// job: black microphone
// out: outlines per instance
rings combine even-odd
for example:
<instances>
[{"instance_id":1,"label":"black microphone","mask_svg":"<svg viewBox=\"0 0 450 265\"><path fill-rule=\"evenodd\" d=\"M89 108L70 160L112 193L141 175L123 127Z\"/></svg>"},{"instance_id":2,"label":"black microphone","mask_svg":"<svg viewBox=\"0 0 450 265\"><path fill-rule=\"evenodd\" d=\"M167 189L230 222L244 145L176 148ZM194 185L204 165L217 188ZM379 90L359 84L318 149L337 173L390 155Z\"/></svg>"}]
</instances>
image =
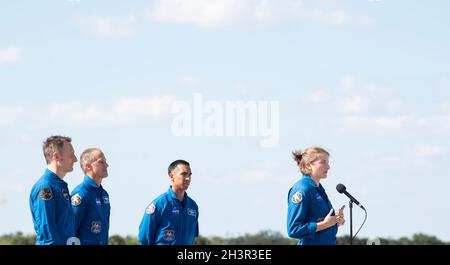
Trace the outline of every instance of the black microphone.
<instances>
[{"instance_id":1,"label":"black microphone","mask_svg":"<svg viewBox=\"0 0 450 265\"><path fill-rule=\"evenodd\" d=\"M346 191L346 187L342 184L338 184L336 187L337 191L340 193L344 193L350 200L361 208L365 210L365 209L359 202L359 201L354 198L351 194Z\"/></svg>"}]
</instances>

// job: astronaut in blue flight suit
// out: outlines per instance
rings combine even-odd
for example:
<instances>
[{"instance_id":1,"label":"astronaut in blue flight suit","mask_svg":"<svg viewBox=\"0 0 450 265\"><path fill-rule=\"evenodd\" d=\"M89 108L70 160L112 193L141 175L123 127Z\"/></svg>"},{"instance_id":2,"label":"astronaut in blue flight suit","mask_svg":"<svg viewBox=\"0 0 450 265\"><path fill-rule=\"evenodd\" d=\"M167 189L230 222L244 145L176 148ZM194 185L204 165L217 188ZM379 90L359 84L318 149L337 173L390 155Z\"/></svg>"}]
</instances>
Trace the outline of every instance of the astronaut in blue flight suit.
<instances>
[{"instance_id":1,"label":"astronaut in blue flight suit","mask_svg":"<svg viewBox=\"0 0 450 265\"><path fill-rule=\"evenodd\" d=\"M329 168L329 153L321 147L311 147L306 149L303 153L299 151L294 151L293 155L303 175L301 179L293 185L288 194L287 232L290 237L298 239L298 244L303 245L335 245L338 226L343 225L345 221L343 212L344 206L338 210L337 216L335 213L331 203L322 185L319 183L321 179L326 179Z\"/></svg>"},{"instance_id":2,"label":"astronaut in blue flight suit","mask_svg":"<svg viewBox=\"0 0 450 265\"><path fill-rule=\"evenodd\" d=\"M190 184L192 174L189 163L183 160L176 160L169 165L168 172L172 184L166 193L162 194L150 203L146 209L139 227L139 231L138 238L141 245L193 245L199 234L198 216L199 217L198 207L194 200L189 197L186 192Z\"/></svg>"},{"instance_id":3,"label":"astronaut in blue flight suit","mask_svg":"<svg viewBox=\"0 0 450 265\"><path fill-rule=\"evenodd\" d=\"M108 239L110 216L110 203L108 194L101 184L102 180L108 176L108 165L105 157L102 151L97 148L89 148L84 151L80 157L80 166L85 174L83 182L74 189L71 195L71 201L75 216L75 235L79 238L82 245L108 245Z\"/></svg>"},{"instance_id":4,"label":"astronaut in blue flight suit","mask_svg":"<svg viewBox=\"0 0 450 265\"><path fill-rule=\"evenodd\" d=\"M67 173L73 171L73 165L77 160L71 142L71 138L62 136L50 136L43 142L43 151L47 164L47 168L41 178L36 182L32 188L29 199L30 208L35 231L37 236L36 241L36 245L66 245L69 239L74 237L74 214L71 206L68 185L63 179Z\"/></svg>"}]
</instances>

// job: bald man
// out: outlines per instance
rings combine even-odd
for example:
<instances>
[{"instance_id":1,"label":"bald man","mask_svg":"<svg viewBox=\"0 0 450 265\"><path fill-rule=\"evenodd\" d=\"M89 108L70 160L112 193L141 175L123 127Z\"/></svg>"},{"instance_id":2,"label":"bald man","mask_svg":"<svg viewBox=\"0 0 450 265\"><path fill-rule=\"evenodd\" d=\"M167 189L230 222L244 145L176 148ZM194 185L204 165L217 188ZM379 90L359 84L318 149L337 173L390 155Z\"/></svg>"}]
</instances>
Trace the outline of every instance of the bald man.
<instances>
[{"instance_id":1,"label":"bald man","mask_svg":"<svg viewBox=\"0 0 450 265\"><path fill-rule=\"evenodd\" d=\"M108 176L107 168L109 166L103 153L99 148L89 148L84 151L80 158L80 166L85 174L83 182L74 189L71 196L71 202L75 215L75 232L82 245L107 245L108 241L110 210L110 203L108 194L101 184L103 179Z\"/></svg>"}]
</instances>

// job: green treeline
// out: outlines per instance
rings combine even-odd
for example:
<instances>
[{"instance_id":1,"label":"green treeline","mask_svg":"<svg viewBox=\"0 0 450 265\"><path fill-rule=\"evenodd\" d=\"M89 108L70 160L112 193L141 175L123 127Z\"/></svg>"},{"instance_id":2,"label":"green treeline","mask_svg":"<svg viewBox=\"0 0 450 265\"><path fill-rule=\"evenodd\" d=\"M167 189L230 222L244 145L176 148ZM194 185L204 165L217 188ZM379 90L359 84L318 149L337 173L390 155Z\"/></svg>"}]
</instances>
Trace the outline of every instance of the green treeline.
<instances>
[{"instance_id":1,"label":"green treeline","mask_svg":"<svg viewBox=\"0 0 450 265\"><path fill-rule=\"evenodd\" d=\"M196 244L203 245L296 245L296 240L286 237L279 232L269 230L265 230L254 234L247 234L235 237L228 237L226 238L217 236L207 237L200 236L197 240ZM450 242L444 242L434 236L428 235L422 233L418 233L409 238L407 237L402 237L397 239L387 238L378 238L382 246L383 245L450 245ZM34 245L36 237L35 234L25 235L21 232L17 232L14 234L8 234L0 236L0 245ZM112 235L109 239L109 245L137 245L139 240L134 236L128 236ZM347 245L350 243L348 234L347 236L338 237L337 242L338 245ZM353 244L358 245L367 245L368 238L359 237L354 240Z\"/></svg>"}]
</instances>

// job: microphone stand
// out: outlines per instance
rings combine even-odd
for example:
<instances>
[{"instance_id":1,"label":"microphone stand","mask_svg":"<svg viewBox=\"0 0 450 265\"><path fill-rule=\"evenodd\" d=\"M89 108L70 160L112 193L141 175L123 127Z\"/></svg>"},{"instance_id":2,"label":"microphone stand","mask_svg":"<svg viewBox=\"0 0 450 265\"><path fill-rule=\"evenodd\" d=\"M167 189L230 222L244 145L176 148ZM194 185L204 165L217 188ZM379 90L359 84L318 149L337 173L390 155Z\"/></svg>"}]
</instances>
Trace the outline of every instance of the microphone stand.
<instances>
[{"instance_id":1,"label":"microphone stand","mask_svg":"<svg viewBox=\"0 0 450 265\"><path fill-rule=\"evenodd\" d=\"M349 201L350 215L350 245L353 245L353 231L352 216L352 212L353 204L352 200Z\"/></svg>"}]
</instances>

